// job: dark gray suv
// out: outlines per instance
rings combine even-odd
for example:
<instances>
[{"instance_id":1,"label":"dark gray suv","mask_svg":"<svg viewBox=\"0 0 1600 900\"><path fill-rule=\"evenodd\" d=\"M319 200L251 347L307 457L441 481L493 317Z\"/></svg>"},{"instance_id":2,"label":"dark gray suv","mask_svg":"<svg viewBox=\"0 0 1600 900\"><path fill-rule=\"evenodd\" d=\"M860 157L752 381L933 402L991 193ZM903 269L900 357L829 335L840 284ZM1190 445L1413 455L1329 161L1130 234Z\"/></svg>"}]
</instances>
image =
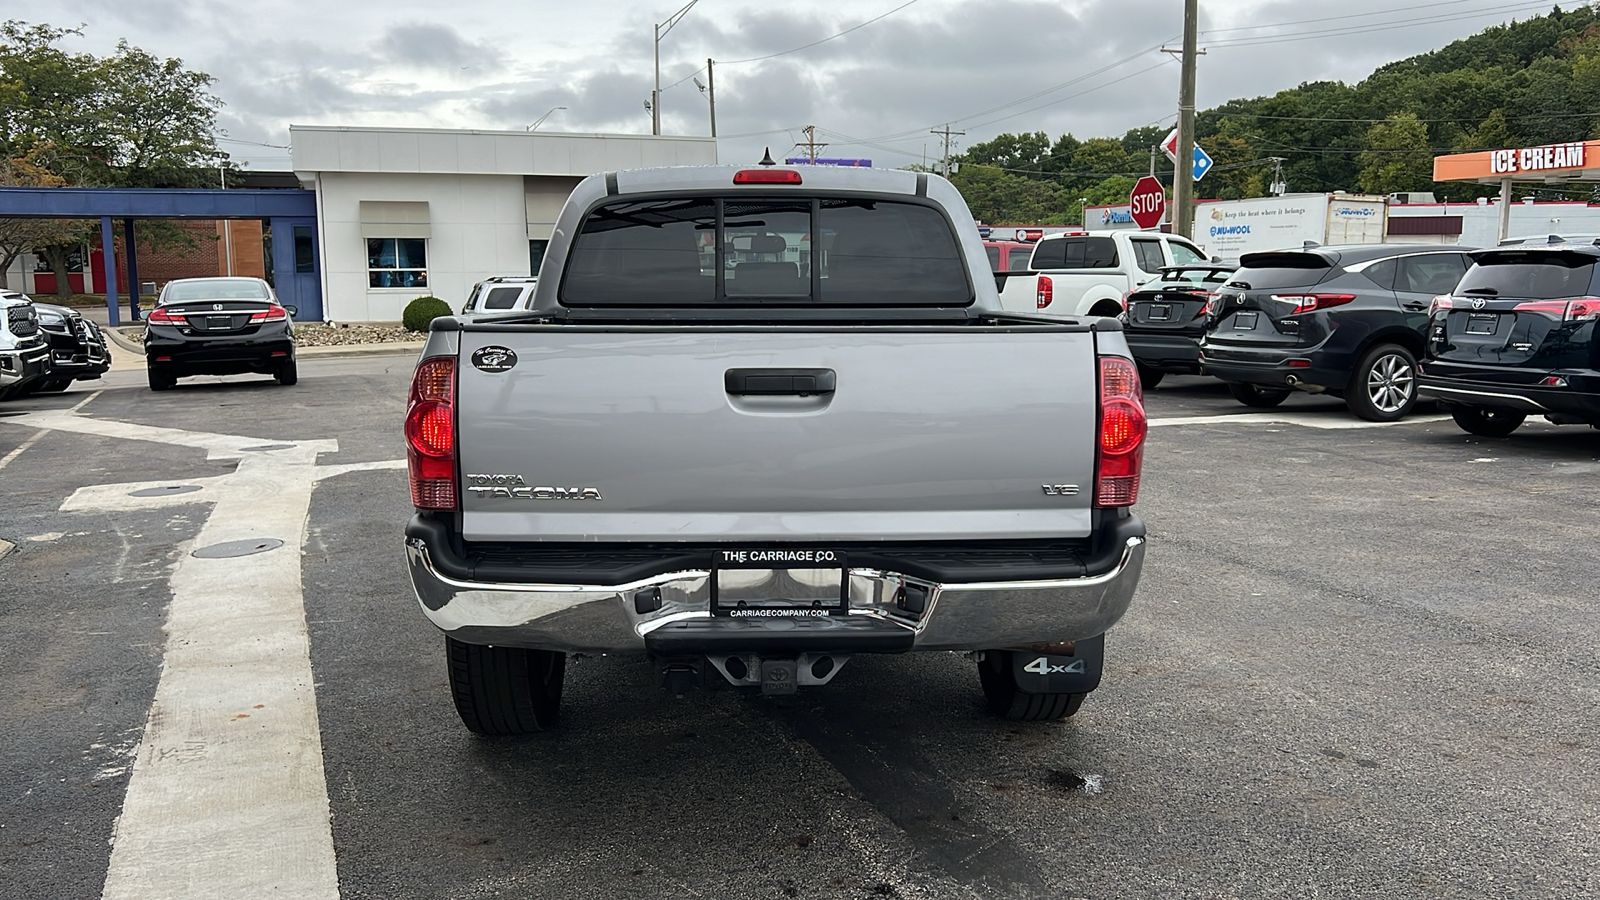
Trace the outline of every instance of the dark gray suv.
<instances>
[{"instance_id":1,"label":"dark gray suv","mask_svg":"<svg viewBox=\"0 0 1600 900\"><path fill-rule=\"evenodd\" d=\"M1417 359L1422 355L1431 299L1452 290L1470 265L1469 248L1432 245L1381 244L1325 247L1246 254L1232 278L1217 292L1207 315L1207 333L1200 344L1203 371L1228 383L1234 398L1252 407L1275 407L1296 390L1340 396L1357 416L1372 421L1394 421L1409 413L1417 401Z\"/></svg>"}]
</instances>

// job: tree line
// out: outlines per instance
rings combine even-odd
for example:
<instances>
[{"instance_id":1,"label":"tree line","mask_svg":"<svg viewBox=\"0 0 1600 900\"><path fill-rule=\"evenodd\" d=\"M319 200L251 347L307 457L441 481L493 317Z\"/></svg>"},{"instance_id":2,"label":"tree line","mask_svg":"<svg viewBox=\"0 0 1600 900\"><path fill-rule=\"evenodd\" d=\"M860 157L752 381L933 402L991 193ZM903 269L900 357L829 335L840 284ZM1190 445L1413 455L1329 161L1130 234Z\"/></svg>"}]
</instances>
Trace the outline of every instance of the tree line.
<instances>
[{"instance_id":1,"label":"tree line","mask_svg":"<svg viewBox=\"0 0 1600 900\"><path fill-rule=\"evenodd\" d=\"M41 187L202 187L214 184L218 166L227 166L227 156L216 145L216 116L223 102L211 94L212 76L185 68L181 59L160 58L120 40L114 53L103 56L64 49L62 44L82 30L9 20L0 24L0 186ZM98 224L75 220L0 218L0 287L6 286L6 271L25 251L42 253L56 275L57 293L68 296L67 258L88 240ZM141 245L195 245L190 233L166 223L153 222L143 229Z\"/></svg>"},{"instance_id":2,"label":"tree line","mask_svg":"<svg viewBox=\"0 0 1600 900\"><path fill-rule=\"evenodd\" d=\"M1345 191L1384 194L1401 191L1432 191L1441 199L1468 201L1497 193L1496 186L1431 181L1434 155L1600 138L1600 10L1586 5L1491 28L1435 51L1385 65L1354 86L1332 81L1311 82L1267 96L1232 101L1196 114L1196 136L1217 165L1197 186L1201 198L1234 199L1267 195L1278 164L1289 192ZM1150 169L1150 149L1170 127L1135 128L1122 136L1079 139L1068 133L1052 140L1045 132L1006 134L972 146L955 158L960 165L952 177L978 218L990 223L1069 224L1081 222L1081 206L1124 203L1136 178ZM1526 191L1540 199L1595 199L1592 187L1554 187ZM1171 164L1161 155L1157 171L1170 183Z\"/></svg>"}]
</instances>

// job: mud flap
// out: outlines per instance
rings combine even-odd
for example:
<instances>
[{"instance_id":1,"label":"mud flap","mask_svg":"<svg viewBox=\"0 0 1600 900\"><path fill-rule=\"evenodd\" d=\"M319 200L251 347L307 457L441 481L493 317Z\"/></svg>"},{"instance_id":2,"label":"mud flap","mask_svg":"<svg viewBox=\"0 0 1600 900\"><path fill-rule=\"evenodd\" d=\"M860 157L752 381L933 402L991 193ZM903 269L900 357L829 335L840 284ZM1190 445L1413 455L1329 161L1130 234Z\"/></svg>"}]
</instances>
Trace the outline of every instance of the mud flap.
<instances>
[{"instance_id":1,"label":"mud flap","mask_svg":"<svg viewBox=\"0 0 1600 900\"><path fill-rule=\"evenodd\" d=\"M1075 641L1074 655L1053 655L1024 650L1010 651L1013 678L1018 690L1028 693L1089 693L1100 684L1104 654L1104 634L1092 638Z\"/></svg>"}]
</instances>

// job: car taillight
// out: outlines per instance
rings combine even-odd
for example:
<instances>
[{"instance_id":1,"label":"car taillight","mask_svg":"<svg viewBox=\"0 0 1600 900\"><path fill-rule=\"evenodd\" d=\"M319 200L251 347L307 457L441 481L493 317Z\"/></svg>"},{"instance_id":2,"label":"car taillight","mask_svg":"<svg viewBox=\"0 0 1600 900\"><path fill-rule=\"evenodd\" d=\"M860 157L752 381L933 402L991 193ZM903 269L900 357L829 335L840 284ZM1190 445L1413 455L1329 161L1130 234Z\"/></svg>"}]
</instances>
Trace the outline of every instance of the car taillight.
<instances>
[{"instance_id":1,"label":"car taillight","mask_svg":"<svg viewBox=\"0 0 1600 900\"><path fill-rule=\"evenodd\" d=\"M1346 294L1318 293L1296 294L1272 295L1272 299L1279 301L1295 303L1295 308L1287 314L1293 315L1326 309L1332 307L1346 304L1356 299L1356 295Z\"/></svg>"},{"instance_id":2,"label":"car taillight","mask_svg":"<svg viewBox=\"0 0 1600 900\"><path fill-rule=\"evenodd\" d=\"M1206 297L1206 302L1198 309L1193 318L1197 319L1210 314L1213 310L1217 302L1218 293L1212 292L1201 292L1200 296Z\"/></svg>"},{"instance_id":3,"label":"car taillight","mask_svg":"<svg viewBox=\"0 0 1600 900\"><path fill-rule=\"evenodd\" d=\"M1551 300L1529 301L1516 304L1514 310L1520 312L1534 312L1545 313L1565 321L1578 321L1600 319L1600 298L1581 298L1570 300Z\"/></svg>"},{"instance_id":4,"label":"car taillight","mask_svg":"<svg viewBox=\"0 0 1600 900\"><path fill-rule=\"evenodd\" d=\"M1109 356L1100 358L1099 375L1099 424L1096 458L1094 505L1102 508L1129 506L1136 503L1142 466L1142 450L1147 431L1147 422L1142 403L1142 391L1136 366L1130 359Z\"/></svg>"},{"instance_id":5,"label":"car taillight","mask_svg":"<svg viewBox=\"0 0 1600 900\"><path fill-rule=\"evenodd\" d=\"M1123 311L1127 313L1129 306L1129 299L1136 290L1129 290L1122 293L1121 300L1120 300Z\"/></svg>"},{"instance_id":6,"label":"car taillight","mask_svg":"<svg viewBox=\"0 0 1600 900\"><path fill-rule=\"evenodd\" d=\"M416 369L411 385L404 431L408 446L408 471L413 504L417 509L454 510L458 508L455 450L455 424L453 406L455 387L455 359L450 357L435 357L423 361Z\"/></svg>"},{"instance_id":7,"label":"car taillight","mask_svg":"<svg viewBox=\"0 0 1600 900\"><path fill-rule=\"evenodd\" d=\"M1449 295L1440 295L1434 297L1431 302L1429 312L1430 317L1437 312L1441 310L1449 310L1454 308L1454 303L1453 298Z\"/></svg>"},{"instance_id":8,"label":"car taillight","mask_svg":"<svg viewBox=\"0 0 1600 900\"><path fill-rule=\"evenodd\" d=\"M253 313L250 319L250 324L257 324L287 321L289 312L282 306L277 304L271 304L266 311Z\"/></svg>"},{"instance_id":9,"label":"car taillight","mask_svg":"<svg viewBox=\"0 0 1600 900\"><path fill-rule=\"evenodd\" d=\"M187 318L181 314L174 314L163 308L159 307L150 311L146 317L146 323L166 325L187 325Z\"/></svg>"},{"instance_id":10,"label":"car taillight","mask_svg":"<svg viewBox=\"0 0 1600 900\"><path fill-rule=\"evenodd\" d=\"M1049 306L1053 299L1053 285L1050 277L1040 275L1037 280L1036 295L1036 305L1037 309L1043 309Z\"/></svg>"}]
</instances>

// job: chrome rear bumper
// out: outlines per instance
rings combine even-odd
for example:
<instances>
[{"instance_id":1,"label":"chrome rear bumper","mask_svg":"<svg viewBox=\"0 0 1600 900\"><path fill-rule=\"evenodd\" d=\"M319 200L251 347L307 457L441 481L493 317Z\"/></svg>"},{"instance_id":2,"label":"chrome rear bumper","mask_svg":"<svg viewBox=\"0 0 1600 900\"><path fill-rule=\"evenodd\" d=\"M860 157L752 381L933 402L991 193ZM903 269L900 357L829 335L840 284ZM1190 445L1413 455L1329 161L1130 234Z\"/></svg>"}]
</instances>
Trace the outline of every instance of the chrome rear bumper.
<instances>
[{"instance_id":1,"label":"chrome rear bumper","mask_svg":"<svg viewBox=\"0 0 1600 900\"><path fill-rule=\"evenodd\" d=\"M1127 612L1141 573L1146 538L1126 537L1115 565L1102 574L1068 579L939 584L880 569L851 568L848 613L822 618L731 619L710 614L708 570L679 571L620 585L489 583L456 580L437 571L426 540L407 538L406 551L411 580L423 612L436 626L465 643L524 647L582 653L713 652L762 649L874 652L995 649L1083 639L1103 633Z\"/></svg>"}]
</instances>

